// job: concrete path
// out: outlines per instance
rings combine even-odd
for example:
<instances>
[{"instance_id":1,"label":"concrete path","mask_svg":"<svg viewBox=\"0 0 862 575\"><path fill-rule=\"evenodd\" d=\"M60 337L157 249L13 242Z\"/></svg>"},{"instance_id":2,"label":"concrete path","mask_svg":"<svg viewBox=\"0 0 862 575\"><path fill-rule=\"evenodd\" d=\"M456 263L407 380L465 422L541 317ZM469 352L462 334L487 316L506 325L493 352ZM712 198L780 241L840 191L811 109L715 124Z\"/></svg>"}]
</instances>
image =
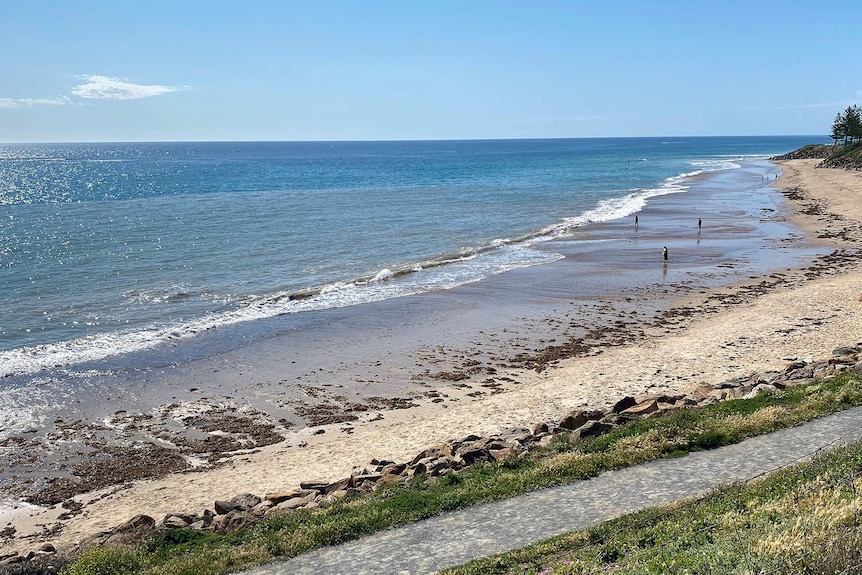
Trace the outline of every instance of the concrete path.
<instances>
[{"instance_id":1,"label":"concrete path","mask_svg":"<svg viewBox=\"0 0 862 575\"><path fill-rule=\"evenodd\" d=\"M503 501L480 505L383 532L341 545L317 550L283 562L275 562L250 571L246 575L369 575L373 574L410 575L429 574L478 558L525 546L562 533L582 529L630 512L702 494L724 483L746 480L811 456L819 449L832 447L862 438L862 408L855 408L793 428L749 439L741 443L676 459L659 460L635 467L605 473L593 479L542 490Z\"/></svg>"}]
</instances>

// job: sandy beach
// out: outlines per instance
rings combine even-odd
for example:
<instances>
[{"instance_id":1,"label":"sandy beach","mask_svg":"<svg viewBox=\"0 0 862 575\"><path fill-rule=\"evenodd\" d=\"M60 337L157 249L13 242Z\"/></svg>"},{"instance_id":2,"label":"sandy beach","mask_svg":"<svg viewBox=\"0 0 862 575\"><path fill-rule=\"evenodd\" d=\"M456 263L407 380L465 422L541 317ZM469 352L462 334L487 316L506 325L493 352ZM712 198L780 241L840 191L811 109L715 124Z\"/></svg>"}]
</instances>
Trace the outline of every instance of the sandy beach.
<instances>
[{"instance_id":1,"label":"sandy beach","mask_svg":"<svg viewBox=\"0 0 862 575\"><path fill-rule=\"evenodd\" d=\"M694 292L680 291L673 314L664 314L665 321L643 324L642 333L593 354L556 360L540 370L512 367L506 373L518 383L477 393L475 388L446 383L432 389L447 401L416 401L417 407L385 411L382 417L367 417L351 422L347 433L342 423L299 429L289 441L269 445L202 471L188 471L75 496L84 509L59 523L57 517L66 511L59 504L51 508L21 507L0 518L0 530L15 531L2 541L4 549L26 551L47 540L62 548L144 512L158 519L170 512L197 512L212 507L213 501L248 492L257 494L291 488L306 480L334 481L348 475L353 467L366 465L372 458L404 461L426 446L472 433L489 434L556 419L576 406L606 407L625 395L643 396L667 392L688 392L702 382L717 383L743 374L781 368L795 358L821 358L838 346L862 343L862 202L862 172L815 169L816 159L778 162L782 175L774 186L783 190L792 209L788 216L806 235L805 240L834 255L766 277L751 277L738 285Z\"/></svg>"}]
</instances>

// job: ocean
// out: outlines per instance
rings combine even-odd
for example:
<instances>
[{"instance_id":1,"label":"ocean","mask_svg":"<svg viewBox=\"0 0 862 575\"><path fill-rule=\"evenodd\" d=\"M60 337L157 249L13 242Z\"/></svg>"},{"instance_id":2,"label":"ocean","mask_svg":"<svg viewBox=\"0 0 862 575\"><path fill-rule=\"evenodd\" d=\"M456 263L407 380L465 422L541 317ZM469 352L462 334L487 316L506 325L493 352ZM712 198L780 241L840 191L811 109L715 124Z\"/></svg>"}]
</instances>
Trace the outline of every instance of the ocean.
<instances>
[{"instance_id":1,"label":"ocean","mask_svg":"<svg viewBox=\"0 0 862 575\"><path fill-rule=\"evenodd\" d=\"M616 221L637 214L654 197L685 192L694 176L737 169L751 161L783 153L825 137L785 136L777 137L705 137L396 142L271 142L0 145L0 377L25 378L58 369L71 370L172 343L193 342L201 333L282 315L343 307L453 288L511 270L545 264L564 257L550 249L537 249L549 240L565 239L588 223Z\"/></svg>"}]
</instances>

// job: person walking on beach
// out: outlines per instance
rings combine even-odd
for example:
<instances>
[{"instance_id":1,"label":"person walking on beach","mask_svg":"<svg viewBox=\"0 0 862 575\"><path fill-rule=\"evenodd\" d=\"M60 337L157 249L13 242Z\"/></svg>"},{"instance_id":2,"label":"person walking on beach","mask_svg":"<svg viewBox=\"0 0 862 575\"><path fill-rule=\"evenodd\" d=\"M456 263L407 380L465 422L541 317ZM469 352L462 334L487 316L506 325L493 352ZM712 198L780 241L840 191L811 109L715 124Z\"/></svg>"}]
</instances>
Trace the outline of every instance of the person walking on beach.
<instances>
[{"instance_id":1,"label":"person walking on beach","mask_svg":"<svg viewBox=\"0 0 862 575\"><path fill-rule=\"evenodd\" d=\"M663 261L666 263L668 260L668 250L666 246L664 247L663 248Z\"/></svg>"},{"instance_id":2,"label":"person walking on beach","mask_svg":"<svg viewBox=\"0 0 862 575\"><path fill-rule=\"evenodd\" d=\"M702 226L702 219L700 218L699 217L697 226L698 228L698 232L700 233Z\"/></svg>"}]
</instances>

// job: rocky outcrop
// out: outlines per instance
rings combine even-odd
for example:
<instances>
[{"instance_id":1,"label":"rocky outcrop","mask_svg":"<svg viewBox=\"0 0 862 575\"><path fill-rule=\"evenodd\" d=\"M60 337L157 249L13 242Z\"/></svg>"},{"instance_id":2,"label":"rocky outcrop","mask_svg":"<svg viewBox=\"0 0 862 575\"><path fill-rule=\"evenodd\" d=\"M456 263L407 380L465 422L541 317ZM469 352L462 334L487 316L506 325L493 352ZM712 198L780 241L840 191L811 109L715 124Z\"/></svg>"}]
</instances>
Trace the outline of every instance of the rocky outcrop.
<instances>
[{"instance_id":1,"label":"rocky outcrop","mask_svg":"<svg viewBox=\"0 0 862 575\"><path fill-rule=\"evenodd\" d=\"M810 159L824 159L829 157L834 151L834 146L822 144L811 144L785 154L772 157L769 159L778 161L783 160Z\"/></svg>"}]
</instances>

